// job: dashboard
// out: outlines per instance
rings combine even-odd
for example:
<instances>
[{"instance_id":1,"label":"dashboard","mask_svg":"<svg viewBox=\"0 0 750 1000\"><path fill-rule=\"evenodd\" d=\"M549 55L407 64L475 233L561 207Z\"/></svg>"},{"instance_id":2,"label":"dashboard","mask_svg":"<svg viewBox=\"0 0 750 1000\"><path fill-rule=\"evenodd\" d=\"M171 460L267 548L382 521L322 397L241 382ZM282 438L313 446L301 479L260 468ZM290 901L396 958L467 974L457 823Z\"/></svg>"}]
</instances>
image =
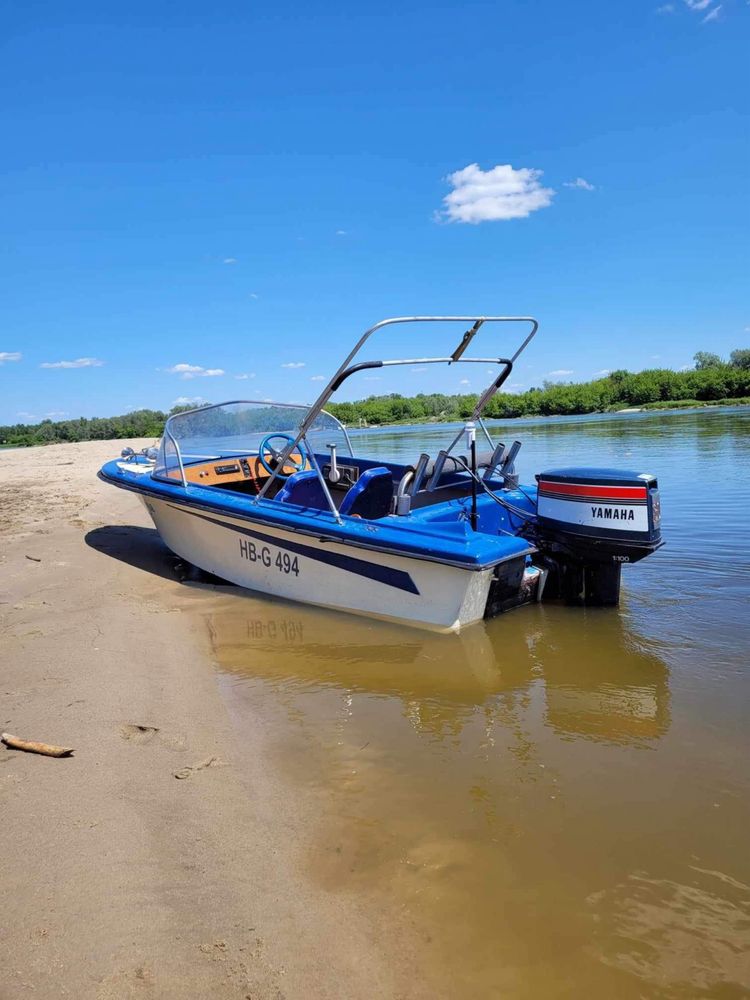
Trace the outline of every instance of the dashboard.
<instances>
[{"instance_id":1,"label":"dashboard","mask_svg":"<svg viewBox=\"0 0 750 1000\"><path fill-rule=\"evenodd\" d=\"M270 476L256 454L230 458L215 459L205 462L186 465L184 470L186 479L192 483L203 486L227 486L239 483L256 483L259 490L262 481ZM291 460L297 463L302 463L302 456L298 453L292 453ZM286 466L282 471L287 474L296 471L291 466ZM309 463L305 463L305 468L309 468Z\"/></svg>"}]
</instances>

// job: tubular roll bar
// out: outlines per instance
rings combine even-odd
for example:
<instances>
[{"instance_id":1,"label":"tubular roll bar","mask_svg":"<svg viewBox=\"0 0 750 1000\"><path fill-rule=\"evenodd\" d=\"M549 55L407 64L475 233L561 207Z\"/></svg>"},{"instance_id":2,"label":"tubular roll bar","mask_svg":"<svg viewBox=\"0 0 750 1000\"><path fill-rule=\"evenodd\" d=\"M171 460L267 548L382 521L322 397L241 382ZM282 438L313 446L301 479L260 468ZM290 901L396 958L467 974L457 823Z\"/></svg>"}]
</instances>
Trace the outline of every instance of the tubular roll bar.
<instances>
[{"instance_id":1,"label":"tubular roll bar","mask_svg":"<svg viewBox=\"0 0 750 1000\"><path fill-rule=\"evenodd\" d=\"M331 384L331 393L335 392L347 378L360 371L365 370L404 365L445 363L450 364L461 362L462 363L505 364L507 369L503 372L500 380L495 383L495 392L509 375L513 365L511 359L499 358L456 358L452 356L446 357L385 360L362 362L352 365L339 374Z\"/></svg>"},{"instance_id":2,"label":"tubular roll bar","mask_svg":"<svg viewBox=\"0 0 750 1000\"><path fill-rule=\"evenodd\" d=\"M462 355L482 325L489 322L521 322L531 324L531 330L516 351L509 360L513 364L537 332L538 323L533 317L515 316L414 316L392 318L381 321L365 331L311 407L300 428L300 438L307 430L317 415L344 379L340 378L367 341L375 332L387 326L406 323L427 322L466 322L474 324L465 334L453 354L448 358L423 359L423 363L451 363L462 360L468 361L472 359L463 359ZM495 391L493 382L481 397L471 419L476 419ZM367 367L381 367L391 364L415 363L418 359L407 361L385 362L369 362ZM473 359L477 362L486 363L502 363L504 359Z\"/></svg>"},{"instance_id":3,"label":"tubular roll bar","mask_svg":"<svg viewBox=\"0 0 750 1000\"><path fill-rule=\"evenodd\" d=\"M310 408L300 426L294 442L285 447L279 457L278 468L283 468L285 462L300 442L306 443L306 434L333 394L349 376L360 370L415 363L469 363L502 364L504 369L479 397L470 419L477 421L492 444L481 417L482 412L509 375L516 360L536 334L539 324L533 317L523 316L413 316L389 318L379 322L365 331ZM464 322L473 324L463 335L455 350L449 357L363 362L350 364L373 334L386 326L418 322ZM531 324L531 329L511 358L464 358L463 354L483 325L490 322L497 323L519 322ZM315 468L332 512L338 523L342 522L321 472L314 463ZM269 477L254 502L258 502L263 499L271 483L277 477L276 472Z\"/></svg>"}]
</instances>

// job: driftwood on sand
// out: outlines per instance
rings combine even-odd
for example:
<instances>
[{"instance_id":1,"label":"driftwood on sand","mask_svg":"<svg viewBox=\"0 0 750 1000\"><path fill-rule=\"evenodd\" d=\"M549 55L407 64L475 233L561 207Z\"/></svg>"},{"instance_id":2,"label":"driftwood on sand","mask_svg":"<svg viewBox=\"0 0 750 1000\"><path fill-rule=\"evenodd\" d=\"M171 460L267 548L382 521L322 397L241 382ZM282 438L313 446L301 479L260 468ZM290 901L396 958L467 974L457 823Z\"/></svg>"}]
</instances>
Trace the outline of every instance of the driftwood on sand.
<instances>
[{"instance_id":1,"label":"driftwood on sand","mask_svg":"<svg viewBox=\"0 0 750 1000\"><path fill-rule=\"evenodd\" d=\"M30 741L19 738L8 733L1 733L0 739L6 746L13 749L55 757L65 757L69 756L74 752L74 748L57 746L37 741Z\"/></svg>"}]
</instances>

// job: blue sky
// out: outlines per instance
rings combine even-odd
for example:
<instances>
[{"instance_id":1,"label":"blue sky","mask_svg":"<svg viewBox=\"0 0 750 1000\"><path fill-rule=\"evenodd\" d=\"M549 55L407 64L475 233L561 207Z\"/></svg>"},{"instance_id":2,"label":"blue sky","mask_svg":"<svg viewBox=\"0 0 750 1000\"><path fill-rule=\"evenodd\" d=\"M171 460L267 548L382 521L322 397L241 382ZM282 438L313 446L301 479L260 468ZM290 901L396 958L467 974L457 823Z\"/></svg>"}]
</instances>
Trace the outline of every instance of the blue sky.
<instances>
[{"instance_id":1,"label":"blue sky","mask_svg":"<svg viewBox=\"0 0 750 1000\"><path fill-rule=\"evenodd\" d=\"M513 375L517 389L551 378L585 379L605 369L687 365L698 348L725 352L750 343L748 264L750 145L747 69L750 7L744 0L651 2L382 3L373 8L337 2L170 4L32 3L7 8L0 51L2 127L0 212L0 423L64 415L108 415L143 406L165 409L181 398L310 400L358 333L384 316L418 313L530 313L540 318L540 334ZM350 380L345 399L389 391L472 391L481 380L466 368L398 372L378 381ZM431 329L405 344L393 334L372 354L417 356L449 345Z\"/></svg>"}]
</instances>

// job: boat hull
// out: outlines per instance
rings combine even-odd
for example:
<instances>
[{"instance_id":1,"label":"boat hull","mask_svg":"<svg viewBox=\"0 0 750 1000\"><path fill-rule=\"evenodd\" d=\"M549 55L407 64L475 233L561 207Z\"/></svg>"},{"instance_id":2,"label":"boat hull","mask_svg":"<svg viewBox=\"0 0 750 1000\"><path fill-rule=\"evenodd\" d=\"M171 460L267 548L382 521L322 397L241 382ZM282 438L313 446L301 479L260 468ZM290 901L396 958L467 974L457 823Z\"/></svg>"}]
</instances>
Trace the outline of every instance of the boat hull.
<instances>
[{"instance_id":1,"label":"boat hull","mask_svg":"<svg viewBox=\"0 0 750 1000\"><path fill-rule=\"evenodd\" d=\"M493 573L492 568L466 569L412 557L358 548L326 538L305 535L264 523L254 523L217 512L201 512L173 501L140 495L165 544L185 561L239 586L286 599L441 630L454 630L483 618Z\"/></svg>"}]
</instances>

